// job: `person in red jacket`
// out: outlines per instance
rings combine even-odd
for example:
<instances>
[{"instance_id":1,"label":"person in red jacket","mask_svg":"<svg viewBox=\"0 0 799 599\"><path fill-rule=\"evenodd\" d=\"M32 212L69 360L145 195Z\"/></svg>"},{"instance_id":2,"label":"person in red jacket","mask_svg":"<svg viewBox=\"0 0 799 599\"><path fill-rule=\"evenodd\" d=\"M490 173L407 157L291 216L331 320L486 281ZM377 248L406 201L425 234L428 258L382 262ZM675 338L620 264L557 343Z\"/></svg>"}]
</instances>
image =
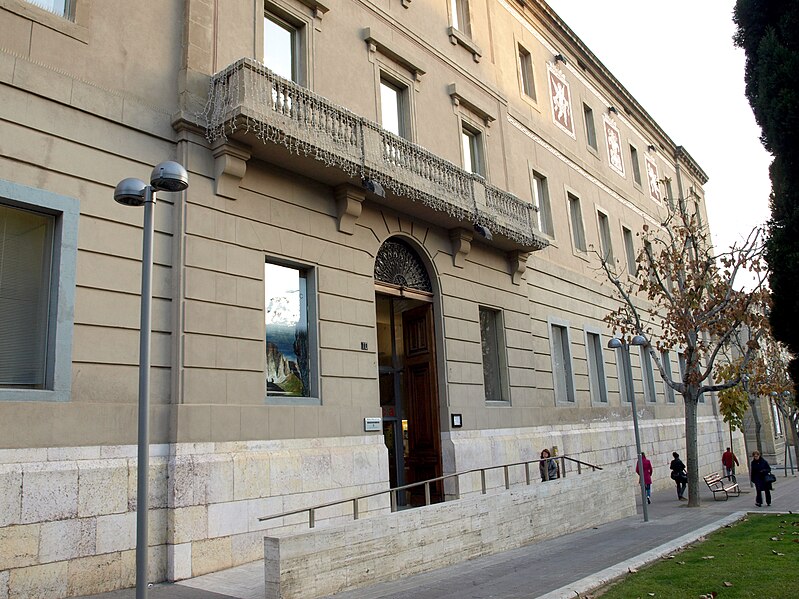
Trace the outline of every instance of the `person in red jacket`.
<instances>
[{"instance_id":1,"label":"person in red jacket","mask_svg":"<svg viewBox=\"0 0 799 599\"><path fill-rule=\"evenodd\" d=\"M646 457L644 452L641 452L641 462L643 466L645 489L646 489L647 503L651 503L651 489L653 468L650 460ZM640 478L639 467L639 462L636 460L636 473L638 473Z\"/></svg>"},{"instance_id":2,"label":"person in red jacket","mask_svg":"<svg viewBox=\"0 0 799 599\"><path fill-rule=\"evenodd\" d=\"M722 456L722 462L724 469L725 476L730 480L732 480L734 476L735 472L735 466L739 466L739 461L733 452L732 452L730 447L727 447L725 451Z\"/></svg>"}]
</instances>

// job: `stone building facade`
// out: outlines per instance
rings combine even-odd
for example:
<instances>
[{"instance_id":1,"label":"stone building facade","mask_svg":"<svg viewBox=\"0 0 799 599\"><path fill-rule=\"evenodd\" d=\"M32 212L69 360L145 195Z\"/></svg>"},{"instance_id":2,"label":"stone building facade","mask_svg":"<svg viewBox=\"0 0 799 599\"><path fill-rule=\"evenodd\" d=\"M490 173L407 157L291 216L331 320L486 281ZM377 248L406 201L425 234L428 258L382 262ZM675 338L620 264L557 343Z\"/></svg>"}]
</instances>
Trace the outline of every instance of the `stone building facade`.
<instances>
[{"instance_id":1,"label":"stone building facade","mask_svg":"<svg viewBox=\"0 0 799 599\"><path fill-rule=\"evenodd\" d=\"M597 270L596 251L613 254L622 269L632 270L641 226L659 226L668 191L695 198L703 215L705 174L684 148L674 142L556 14L540 0L288 0L50 1L0 0L0 248L0 302L4 302L0 342L0 595L61 597L130 586L134 573L141 214L112 202L115 184L127 177L147 178L154 164L173 159L188 168L191 186L184 193L158 193L155 220L150 489L150 579L179 580L263 557L263 532L298 528L292 517L261 523L259 517L467 469L531 459L545 446L599 465L627 467L634 457L631 410L620 394L619 364L602 318L615 305ZM635 351L633 365L644 447L662 473L673 450L684 450L683 407ZM698 408L702 467L714 468L726 437L714 399ZM388 509L385 498L365 501L360 511L377 517ZM667 362L678 371L677 347Z\"/></svg>"}]
</instances>

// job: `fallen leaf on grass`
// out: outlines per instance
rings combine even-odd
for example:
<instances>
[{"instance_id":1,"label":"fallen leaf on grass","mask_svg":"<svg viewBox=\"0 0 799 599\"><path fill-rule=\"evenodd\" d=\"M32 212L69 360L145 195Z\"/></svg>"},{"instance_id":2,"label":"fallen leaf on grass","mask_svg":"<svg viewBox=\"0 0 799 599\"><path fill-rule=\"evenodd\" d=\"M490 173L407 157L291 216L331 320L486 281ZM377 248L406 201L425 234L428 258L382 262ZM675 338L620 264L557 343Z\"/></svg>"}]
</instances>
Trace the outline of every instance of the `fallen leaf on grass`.
<instances>
[{"instance_id":1,"label":"fallen leaf on grass","mask_svg":"<svg viewBox=\"0 0 799 599\"><path fill-rule=\"evenodd\" d=\"M778 552L774 550L772 550L772 553L778 556L783 556L786 554Z\"/></svg>"},{"instance_id":2,"label":"fallen leaf on grass","mask_svg":"<svg viewBox=\"0 0 799 599\"><path fill-rule=\"evenodd\" d=\"M680 565L684 565L687 563L684 561L677 561L679 562L675 562L678 563Z\"/></svg>"},{"instance_id":3,"label":"fallen leaf on grass","mask_svg":"<svg viewBox=\"0 0 799 599\"><path fill-rule=\"evenodd\" d=\"M710 556L703 556L702 559L707 559L705 560L713 559L716 557L712 555L708 555Z\"/></svg>"},{"instance_id":4,"label":"fallen leaf on grass","mask_svg":"<svg viewBox=\"0 0 799 599\"><path fill-rule=\"evenodd\" d=\"M732 587L733 585L732 583L725 581L724 583L723 581L723 586L728 587Z\"/></svg>"},{"instance_id":5,"label":"fallen leaf on grass","mask_svg":"<svg viewBox=\"0 0 799 599\"><path fill-rule=\"evenodd\" d=\"M774 541L778 541L781 539L778 537L771 537L770 540Z\"/></svg>"}]
</instances>

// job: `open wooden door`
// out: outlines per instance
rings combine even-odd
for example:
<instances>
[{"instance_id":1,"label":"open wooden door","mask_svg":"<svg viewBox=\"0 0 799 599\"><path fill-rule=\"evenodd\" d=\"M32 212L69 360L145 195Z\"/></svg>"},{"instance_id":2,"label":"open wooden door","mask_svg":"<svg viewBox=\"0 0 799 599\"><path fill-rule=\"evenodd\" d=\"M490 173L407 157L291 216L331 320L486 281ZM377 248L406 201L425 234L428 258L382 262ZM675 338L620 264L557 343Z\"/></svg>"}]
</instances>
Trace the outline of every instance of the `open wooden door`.
<instances>
[{"instance_id":1,"label":"open wooden door","mask_svg":"<svg viewBox=\"0 0 799 599\"><path fill-rule=\"evenodd\" d=\"M406 410L408 425L408 458L406 464L408 483L420 481L441 476L442 472L440 433L432 304L425 304L402 313L403 324ZM440 481L431 486L431 502L439 502L443 500L443 486ZM411 494L411 505L424 504L425 499L423 486L413 490Z\"/></svg>"}]
</instances>

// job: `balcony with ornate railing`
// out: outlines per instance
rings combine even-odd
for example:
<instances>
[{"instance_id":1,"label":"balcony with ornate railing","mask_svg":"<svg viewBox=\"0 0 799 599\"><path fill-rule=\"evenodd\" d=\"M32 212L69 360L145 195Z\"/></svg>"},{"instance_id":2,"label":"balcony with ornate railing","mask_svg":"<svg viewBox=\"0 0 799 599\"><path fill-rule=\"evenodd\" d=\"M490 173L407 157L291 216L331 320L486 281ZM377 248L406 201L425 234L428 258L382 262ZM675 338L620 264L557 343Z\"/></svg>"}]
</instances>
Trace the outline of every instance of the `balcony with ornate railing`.
<instances>
[{"instance_id":1,"label":"balcony with ornate railing","mask_svg":"<svg viewBox=\"0 0 799 599\"><path fill-rule=\"evenodd\" d=\"M202 117L209 141L217 144L232 139L250 144L253 138L266 145L275 144L285 147L290 153L336 168L347 176L369 182L372 191L381 188L392 193L381 200L379 191L374 199L390 205L405 199L420 203L434 212L437 222L446 221L446 226L472 228L475 224L499 237L493 242L500 247L525 252L544 248L548 243L536 228L535 207L511 194L487 183L482 177L470 173L423 148L383 129L378 125L274 73L257 61L246 58L236 62L211 78L208 101Z\"/></svg>"}]
</instances>

